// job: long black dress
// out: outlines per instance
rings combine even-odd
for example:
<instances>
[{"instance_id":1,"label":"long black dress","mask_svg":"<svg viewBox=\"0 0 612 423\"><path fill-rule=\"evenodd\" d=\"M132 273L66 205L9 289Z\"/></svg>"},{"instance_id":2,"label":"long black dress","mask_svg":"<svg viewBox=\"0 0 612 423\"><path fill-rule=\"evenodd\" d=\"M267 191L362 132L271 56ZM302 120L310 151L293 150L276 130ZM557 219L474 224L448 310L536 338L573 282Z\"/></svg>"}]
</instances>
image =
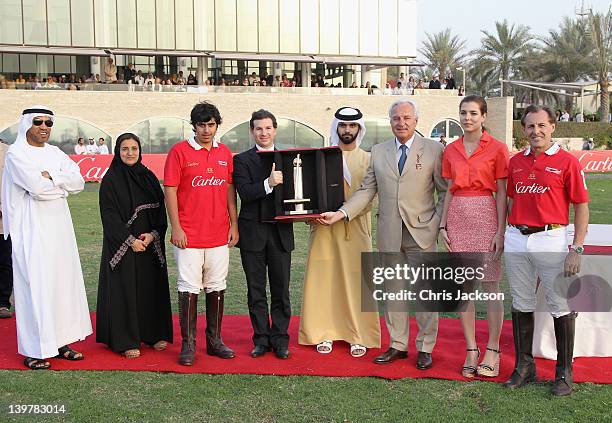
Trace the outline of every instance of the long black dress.
<instances>
[{"instance_id":1,"label":"long black dress","mask_svg":"<svg viewBox=\"0 0 612 423\"><path fill-rule=\"evenodd\" d=\"M115 157L100 186L99 200L104 236L98 288L96 342L106 343L115 352L140 348L141 341L151 345L161 340L172 342L172 321L164 241L167 227L163 193L155 175L141 163L141 157L133 167L123 163L119 155L120 143L115 148ZM135 253L131 248L131 243L143 233L151 233L155 239L144 252Z\"/></svg>"}]
</instances>

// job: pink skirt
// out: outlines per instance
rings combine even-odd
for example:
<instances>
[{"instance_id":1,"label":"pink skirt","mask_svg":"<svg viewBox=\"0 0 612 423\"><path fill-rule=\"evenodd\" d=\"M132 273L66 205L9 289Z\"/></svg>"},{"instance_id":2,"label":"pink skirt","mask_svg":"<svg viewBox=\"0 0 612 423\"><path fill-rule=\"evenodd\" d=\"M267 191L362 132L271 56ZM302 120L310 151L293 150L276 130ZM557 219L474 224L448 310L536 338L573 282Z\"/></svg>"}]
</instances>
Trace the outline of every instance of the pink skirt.
<instances>
[{"instance_id":1,"label":"pink skirt","mask_svg":"<svg viewBox=\"0 0 612 423\"><path fill-rule=\"evenodd\" d=\"M453 252L491 252L491 243L497 230L497 210L494 196L453 196L448 210L447 221L447 232ZM493 262L492 257L486 259L487 267L485 281L496 281L500 279L501 273L501 265L499 261Z\"/></svg>"}]
</instances>

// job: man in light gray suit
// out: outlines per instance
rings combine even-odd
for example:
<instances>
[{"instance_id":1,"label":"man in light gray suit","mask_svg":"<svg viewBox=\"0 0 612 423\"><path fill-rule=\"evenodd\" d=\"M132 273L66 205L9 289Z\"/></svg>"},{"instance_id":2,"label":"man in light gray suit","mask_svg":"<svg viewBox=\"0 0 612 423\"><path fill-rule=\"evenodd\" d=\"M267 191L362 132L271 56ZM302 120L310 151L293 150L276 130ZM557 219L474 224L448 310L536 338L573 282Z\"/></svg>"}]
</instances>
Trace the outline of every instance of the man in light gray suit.
<instances>
[{"instance_id":1,"label":"man in light gray suit","mask_svg":"<svg viewBox=\"0 0 612 423\"><path fill-rule=\"evenodd\" d=\"M443 146L439 142L419 136L415 131L418 120L418 107L412 100L399 100L391 105L389 111L390 123L395 139L376 145L372 148L369 168L358 191L338 211L324 213L318 222L325 224L332 224L342 219L350 220L358 215L372 200L377 193L379 201L377 236L377 244L380 252L435 252L444 197L447 189L447 182L441 175ZM407 311L390 311L386 308L385 317L391 340L388 350L373 360L378 364L385 364L407 357L409 324ZM436 341L438 326L438 314L434 312L417 312L416 317L419 330L416 340L418 354L416 367L424 371L432 366L431 353ZM437 204L433 192L437 192Z\"/></svg>"}]
</instances>

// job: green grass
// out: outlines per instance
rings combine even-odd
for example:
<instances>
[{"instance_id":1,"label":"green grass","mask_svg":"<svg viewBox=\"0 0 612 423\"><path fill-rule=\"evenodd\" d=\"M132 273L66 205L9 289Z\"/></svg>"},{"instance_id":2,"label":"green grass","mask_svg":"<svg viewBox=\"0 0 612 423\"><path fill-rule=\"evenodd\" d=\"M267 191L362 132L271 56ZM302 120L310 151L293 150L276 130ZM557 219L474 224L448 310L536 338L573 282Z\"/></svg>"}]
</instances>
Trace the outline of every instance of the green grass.
<instances>
[{"instance_id":1,"label":"green grass","mask_svg":"<svg viewBox=\"0 0 612 423\"><path fill-rule=\"evenodd\" d=\"M166 421L230 421L241 422L330 421L341 422L429 420L438 421L609 421L612 404L612 385L576 384L574 396L555 399L549 392L549 384L535 384L512 393L496 383L431 380L387 380L376 378L334 378L299 376L289 377L246 375L192 375L137 372L116 372L67 371L59 372L0 371L0 421ZM98 272L101 247L101 229L97 200L97 184L87 184L86 191L70 199L90 308L95 311ZM591 223L611 223L610 212L612 205L612 175L594 175L587 178L591 199ZM226 305L227 314L247 314L246 288L238 251L232 251ZM308 235L307 224L296 224L296 249L293 255L291 293L294 314L299 314ZM8 404L66 404L67 414L62 416L8 416ZM176 270L170 247L168 250L172 303L176 313Z\"/></svg>"}]
</instances>

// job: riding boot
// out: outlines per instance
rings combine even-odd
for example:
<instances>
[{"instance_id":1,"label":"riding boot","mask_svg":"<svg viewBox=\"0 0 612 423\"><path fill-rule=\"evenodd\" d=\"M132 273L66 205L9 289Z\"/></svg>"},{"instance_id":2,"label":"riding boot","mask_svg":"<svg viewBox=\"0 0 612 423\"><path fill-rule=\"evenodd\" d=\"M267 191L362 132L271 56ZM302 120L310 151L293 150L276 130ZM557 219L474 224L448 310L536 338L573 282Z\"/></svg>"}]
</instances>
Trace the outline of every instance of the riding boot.
<instances>
[{"instance_id":1,"label":"riding boot","mask_svg":"<svg viewBox=\"0 0 612 423\"><path fill-rule=\"evenodd\" d=\"M510 378L505 384L506 388L513 389L521 387L527 383L535 381L536 377L536 371L535 362L532 353L532 349L534 329L534 312L521 312L514 309L512 311L513 334L515 350L515 368Z\"/></svg>"},{"instance_id":2,"label":"riding boot","mask_svg":"<svg viewBox=\"0 0 612 423\"><path fill-rule=\"evenodd\" d=\"M550 392L557 396L564 396L572 394L573 378L573 370L572 363L574 346L575 330L575 321L578 314L574 312L558 318L554 318L554 326L557 350L557 361L556 366L555 381Z\"/></svg>"},{"instance_id":3,"label":"riding boot","mask_svg":"<svg viewBox=\"0 0 612 423\"><path fill-rule=\"evenodd\" d=\"M196 334L197 312L197 304L198 294L194 294L187 292L182 292L178 291L179 317L181 330L182 344L179 359L179 364L187 366L193 366L196 349Z\"/></svg>"},{"instance_id":4,"label":"riding boot","mask_svg":"<svg viewBox=\"0 0 612 423\"><path fill-rule=\"evenodd\" d=\"M206 293L206 319L207 323L206 330L207 354L226 359L234 358L235 354L233 350L226 346L223 342L221 336L221 330L224 306L224 291L218 291L214 292Z\"/></svg>"}]
</instances>

